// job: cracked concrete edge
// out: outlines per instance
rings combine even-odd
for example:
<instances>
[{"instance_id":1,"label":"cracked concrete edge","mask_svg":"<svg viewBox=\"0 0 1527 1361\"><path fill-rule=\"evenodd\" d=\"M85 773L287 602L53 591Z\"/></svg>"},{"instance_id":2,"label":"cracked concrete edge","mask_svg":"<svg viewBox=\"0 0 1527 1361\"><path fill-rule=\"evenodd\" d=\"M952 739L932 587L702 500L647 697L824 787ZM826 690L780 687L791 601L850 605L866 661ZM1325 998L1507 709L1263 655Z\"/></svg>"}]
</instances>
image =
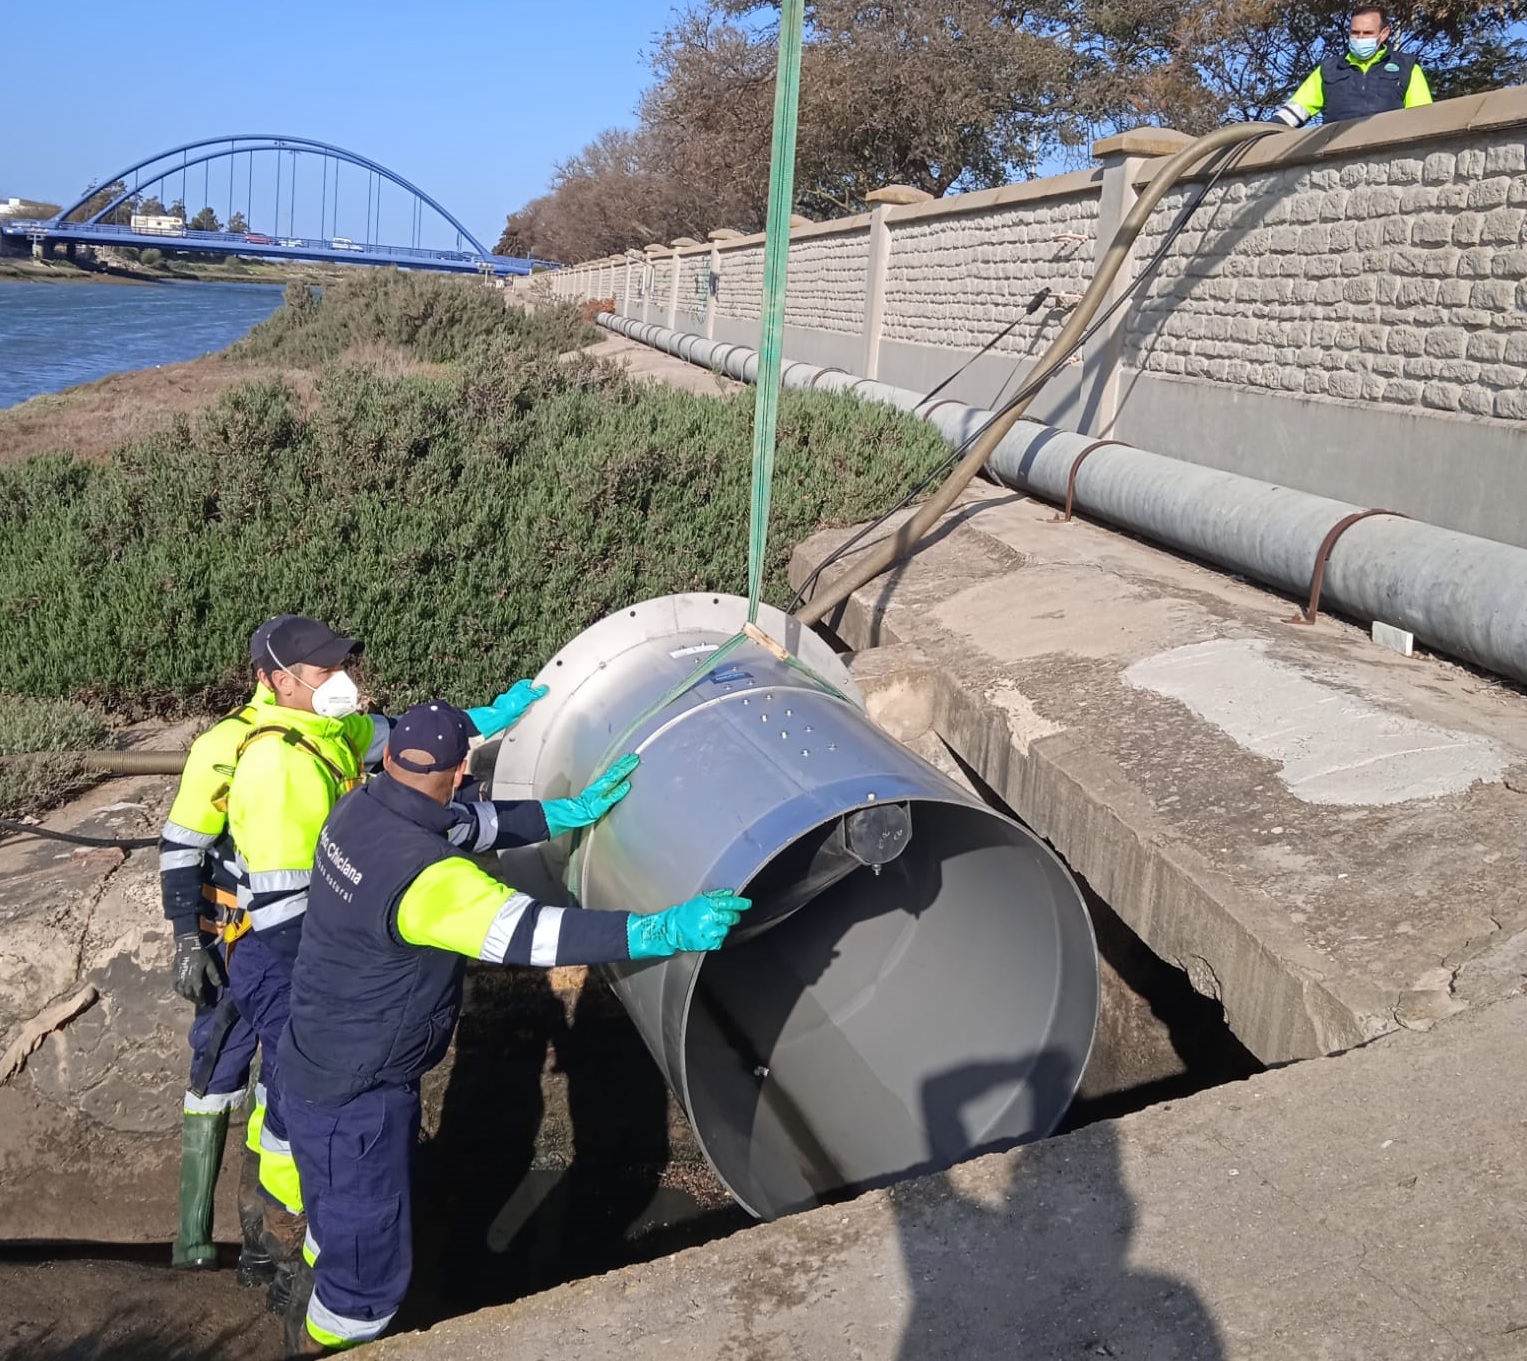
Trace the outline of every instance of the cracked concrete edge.
<instances>
[{"instance_id":1,"label":"cracked concrete edge","mask_svg":"<svg viewBox=\"0 0 1527 1361\"><path fill-rule=\"evenodd\" d=\"M873 694L921 689L931 693L931 729L1030 826L1047 840L1158 956L1185 971L1197 989L1221 1001L1233 1033L1264 1063L1275 1064L1340 1052L1397 1029L1399 998L1359 979L1329 977L1329 966L1292 928L1279 926L1273 905L1233 883L1177 842L1114 765L1067 732L1016 741L1009 711L988 698L969 695L938 663L898 635L883 611L866 605L856 593L828 622L845 642L865 649L855 656L855 675L871 678ZM871 661L876 651L892 655Z\"/></svg>"}]
</instances>

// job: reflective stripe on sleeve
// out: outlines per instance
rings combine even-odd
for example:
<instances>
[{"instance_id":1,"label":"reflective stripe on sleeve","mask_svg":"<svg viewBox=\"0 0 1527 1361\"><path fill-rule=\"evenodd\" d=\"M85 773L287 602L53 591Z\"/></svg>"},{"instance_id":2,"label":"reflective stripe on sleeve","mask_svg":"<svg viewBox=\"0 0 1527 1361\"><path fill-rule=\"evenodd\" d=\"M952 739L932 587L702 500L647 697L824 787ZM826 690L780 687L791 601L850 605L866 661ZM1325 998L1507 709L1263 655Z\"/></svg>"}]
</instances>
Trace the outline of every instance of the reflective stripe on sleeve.
<instances>
[{"instance_id":1,"label":"reflective stripe on sleeve","mask_svg":"<svg viewBox=\"0 0 1527 1361\"><path fill-rule=\"evenodd\" d=\"M533 932L529 963L539 967L550 967L558 963L558 950L563 912L561 908L543 907L540 912Z\"/></svg>"},{"instance_id":2,"label":"reflective stripe on sleeve","mask_svg":"<svg viewBox=\"0 0 1527 1361\"><path fill-rule=\"evenodd\" d=\"M340 1314L324 1306L316 1288L309 1301L306 1319L307 1330L314 1340L328 1347L347 1348L373 1340L388 1326L394 1315L390 1313L381 1319L364 1320Z\"/></svg>"},{"instance_id":3,"label":"reflective stripe on sleeve","mask_svg":"<svg viewBox=\"0 0 1527 1361\"><path fill-rule=\"evenodd\" d=\"M251 892L257 894L276 892L285 890L306 889L311 881L311 870L284 870L249 872L248 881Z\"/></svg>"},{"instance_id":4,"label":"reflective stripe on sleeve","mask_svg":"<svg viewBox=\"0 0 1527 1361\"><path fill-rule=\"evenodd\" d=\"M308 893L304 890L261 907L250 905L246 908L252 929L258 932L266 931L305 914L308 902ZM244 901L242 892L239 901Z\"/></svg>"},{"instance_id":5,"label":"reflective stripe on sleeve","mask_svg":"<svg viewBox=\"0 0 1527 1361\"><path fill-rule=\"evenodd\" d=\"M476 821L477 837L474 849L479 852L491 849L497 839L499 828L499 818L497 808L490 802L480 802L471 806Z\"/></svg>"},{"instance_id":6,"label":"reflective stripe on sleeve","mask_svg":"<svg viewBox=\"0 0 1527 1361\"><path fill-rule=\"evenodd\" d=\"M201 868L204 858L204 851L197 849L178 849L174 850L161 850L159 858L159 869L161 873L181 869Z\"/></svg>"},{"instance_id":7,"label":"reflective stripe on sleeve","mask_svg":"<svg viewBox=\"0 0 1527 1361\"><path fill-rule=\"evenodd\" d=\"M185 1094L183 1104L183 1113L187 1115L213 1115L228 1111L239 1105L245 1094L242 1088L237 1091L229 1093L209 1093L199 1097L188 1090Z\"/></svg>"},{"instance_id":8,"label":"reflective stripe on sleeve","mask_svg":"<svg viewBox=\"0 0 1527 1361\"><path fill-rule=\"evenodd\" d=\"M204 849L212 847L219 834L198 832L168 819L161 829L161 838L182 845Z\"/></svg>"},{"instance_id":9,"label":"reflective stripe on sleeve","mask_svg":"<svg viewBox=\"0 0 1527 1361\"><path fill-rule=\"evenodd\" d=\"M516 893L506 901L490 925L479 953L481 959L493 962L503 962L514 933L527 909L534 905L535 900L524 894Z\"/></svg>"}]
</instances>

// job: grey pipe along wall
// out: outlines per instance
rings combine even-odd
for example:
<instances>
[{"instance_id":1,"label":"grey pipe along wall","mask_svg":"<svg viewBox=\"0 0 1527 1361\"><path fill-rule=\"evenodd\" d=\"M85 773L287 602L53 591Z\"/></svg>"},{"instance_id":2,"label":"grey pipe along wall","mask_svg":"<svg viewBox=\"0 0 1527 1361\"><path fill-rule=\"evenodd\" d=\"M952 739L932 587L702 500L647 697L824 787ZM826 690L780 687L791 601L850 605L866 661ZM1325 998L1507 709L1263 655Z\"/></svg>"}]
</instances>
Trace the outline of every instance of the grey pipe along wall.
<instances>
[{"instance_id":1,"label":"grey pipe along wall","mask_svg":"<svg viewBox=\"0 0 1527 1361\"><path fill-rule=\"evenodd\" d=\"M537 676L550 692L503 739L494 776L494 798L549 798L575 791L624 750L642 755L631 795L569 850L557 844L504 854L506 880L546 901L653 912L708 888L736 887L754 903L722 951L611 967L612 984L684 1109L711 1164L743 1207L766 1218L807 1207L827 1195L947 1167L985 1148L1045 1136L1063 1117L1089 1058L1099 999L1098 961L1086 907L1068 870L1038 838L942 775L871 724L849 670L814 631L766 606L758 624L807 669L787 664L750 640L673 699L674 689L743 626L748 602L735 596L696 594L659 598L617 612L576 637Z\"/></svg>"},{"instance_id":2,"label":"grey pipe along wall","mask_svg":"<svg viewBox=\"0 0 1527 1361\"><path fill-rule=\"evenodd\" d=\"M1381 621L1408 631L1430 648L1520 682L1527 682L1527 550L1385 513L1355 522L1337 539L1325 568L1322 601L1359 621ZM1321 542L1338 522L1369 509L1122 445L1094 448L1076 472L1074 506L1087 514L1300 597L1309 591ZM1002 486L1062 504L1077 457L1094 439L1030 422L1019 422L996 449L986 469ZM994 413L953 401L926 402L922 395L836 370L786 360L782 383L789 388L848 392L926 417L956 446L966 444ZM757 351L604 312L595 319L604 328L742 381L757 381Z\"/></svg>"}]
</instances>

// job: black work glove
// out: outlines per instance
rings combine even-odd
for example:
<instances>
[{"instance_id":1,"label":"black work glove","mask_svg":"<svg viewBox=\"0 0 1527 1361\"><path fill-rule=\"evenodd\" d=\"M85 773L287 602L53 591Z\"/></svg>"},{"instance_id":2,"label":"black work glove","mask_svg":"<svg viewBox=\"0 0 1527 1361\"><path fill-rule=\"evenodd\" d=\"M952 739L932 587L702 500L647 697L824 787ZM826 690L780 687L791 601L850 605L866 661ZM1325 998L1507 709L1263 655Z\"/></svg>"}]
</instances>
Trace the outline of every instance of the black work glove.
<instances>
[{"instance_id":1,"label":"black work glove","mask_svg":"<svg viewBox=\"0 0 1527 1361\"><path fill-rule=\"evenodd\" d=\"M204 942L199 929L176 935L173 971L173 986L176 993L200 1006L210 1006L215 1002L217 990L226 985L226 977L221 960Z\"/></svg>"}]
</instances>

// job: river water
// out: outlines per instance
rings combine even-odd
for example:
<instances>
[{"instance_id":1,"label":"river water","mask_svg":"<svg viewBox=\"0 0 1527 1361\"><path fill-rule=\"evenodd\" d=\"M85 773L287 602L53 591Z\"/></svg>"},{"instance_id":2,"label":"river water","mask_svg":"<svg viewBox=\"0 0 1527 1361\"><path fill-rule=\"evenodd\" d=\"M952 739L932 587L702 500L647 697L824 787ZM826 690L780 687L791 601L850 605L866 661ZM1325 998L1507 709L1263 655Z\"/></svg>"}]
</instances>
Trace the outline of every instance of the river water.
<instances>
[{"instance_id":1,"label":"river water","mask_svg":"<svg viewBox=\"0 0 1527 1361\"><path fill-rule=\"evenodd\" d=\"M87 283L0 282L0 408L117 372L188 360L229 345L281 305L282 286L226 283L184 283L135 286Z\"/></svg>"}]
</instances>

